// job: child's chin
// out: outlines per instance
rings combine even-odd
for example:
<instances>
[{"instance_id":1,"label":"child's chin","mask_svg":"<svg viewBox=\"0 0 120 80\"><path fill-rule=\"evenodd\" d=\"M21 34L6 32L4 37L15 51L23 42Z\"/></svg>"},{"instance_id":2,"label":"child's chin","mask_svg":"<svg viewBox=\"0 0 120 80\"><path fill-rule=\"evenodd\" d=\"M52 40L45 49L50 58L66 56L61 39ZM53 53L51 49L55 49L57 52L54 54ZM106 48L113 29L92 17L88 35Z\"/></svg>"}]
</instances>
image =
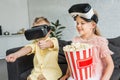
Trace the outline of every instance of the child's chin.
<instances>
[{"instance_id":1,"label":"child's chin","mask_svg":"<svg viewBox=\"0 0 120 80\"><path fill-rule=\"evenodd\" d=\"M83 35L80 31L79 34L81 37Z\"/></svg>"}]
</instances>

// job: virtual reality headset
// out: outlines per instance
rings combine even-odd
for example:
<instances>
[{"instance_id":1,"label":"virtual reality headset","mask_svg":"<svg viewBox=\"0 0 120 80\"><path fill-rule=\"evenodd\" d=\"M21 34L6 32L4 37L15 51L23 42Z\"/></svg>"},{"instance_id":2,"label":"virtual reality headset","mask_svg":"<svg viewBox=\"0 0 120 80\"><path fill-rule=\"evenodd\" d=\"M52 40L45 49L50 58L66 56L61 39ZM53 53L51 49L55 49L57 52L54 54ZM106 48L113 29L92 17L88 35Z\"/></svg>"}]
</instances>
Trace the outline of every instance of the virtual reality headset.
<instances>
[{"instance_id":1,"label":"virtual reality headset","mask_svg":"<svg viewBox=\"0 0 120 80\"><path fill-rule=\"evenodd\" d=\"M97 23L98 22L98 18L94 12L91 6L87 3L83 3L79 4L76 4L70 7L70 9L68 11L75 20L76 15L77 16L79 16L87 21L91 21L92 20Z\"/></svg>"},{"instance_id":2,"label":"virtual reality headset","mask_svg":"<svg viewBox=\"0 0 120 80\"><path fill-rule=\"evenodd\" d=\"M51 29L50 26L46 25L41 25L39 26L35 26L30 29L26 30L24 34L27 40L33 40L41 38L44 38L50 30Z\"/></svg>"}]
</instances>

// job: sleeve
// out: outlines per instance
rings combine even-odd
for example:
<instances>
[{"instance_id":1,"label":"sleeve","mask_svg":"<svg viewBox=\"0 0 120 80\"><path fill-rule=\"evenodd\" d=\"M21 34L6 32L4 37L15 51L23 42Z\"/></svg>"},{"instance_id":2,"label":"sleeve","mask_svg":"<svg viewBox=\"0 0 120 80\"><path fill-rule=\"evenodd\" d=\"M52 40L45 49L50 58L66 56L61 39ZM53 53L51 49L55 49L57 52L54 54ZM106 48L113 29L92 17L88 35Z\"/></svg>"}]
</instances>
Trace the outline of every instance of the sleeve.
<instances>
[{"instance_id":1,"label":"sleeve","mask_svg":"<svg viewBox=\"0 0 120 80\"><path fill-rule=\"evenodd\" d=\"M109 49L108 44L108 40L104 38L103 38L99 41L100 49L100 57L102 58L107 56L108 55L112 55L114 53Z\"/></svg>"},{"instance_id":2,"label":"sleeve","mask_svg":"<svg viewBox=\"0 0 120 80\"><path fill-rule=\"evenodd\" d=\"M72 42L77 43L75 42L80 42L80 38L77 36L73 38L72 41Z\"/></svg>"},{"instance_id":3,"label":"sleeve","mask_svg":"<svg viewBox=\"0 0 120 80\"><path fill-rule=\"evenodd\" d=\"M57 38L52 37L52 38L49 39L53 42L54 47L53 48L49 48L49 50L58 50L59 48L59 46Z\"/></svg>"},{"instance_id":4,"label":"sleeve","mask_svg":"<svg viewBox=\"0 0 120 80\"><path fill-rule=\"evenodd\" d=\"M32 49L32 51L28 54L26 55L29 55L35 53L35 43L34 42L32 43L24 46L26 47L30 46Z\"/></svg>"}]
</instances>

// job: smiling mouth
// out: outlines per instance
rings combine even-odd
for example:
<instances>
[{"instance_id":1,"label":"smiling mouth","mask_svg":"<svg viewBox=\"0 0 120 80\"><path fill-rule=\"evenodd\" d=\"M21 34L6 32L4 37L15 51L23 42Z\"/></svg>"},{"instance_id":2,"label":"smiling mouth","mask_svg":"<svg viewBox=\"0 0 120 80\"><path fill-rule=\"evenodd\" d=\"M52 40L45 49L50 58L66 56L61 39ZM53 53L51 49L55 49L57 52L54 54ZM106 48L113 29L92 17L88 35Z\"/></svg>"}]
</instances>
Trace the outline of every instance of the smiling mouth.
<instances>
[{"instance_id":1,"label":"smiling mouth","mask_svg":"<svg viewBox=\"0 0 120 80\"><path fill-rule=\"evenodd\" d=\"M83 31L81 30L83 29L78 29L79 32Z\"/></svg>"}]
</instances>

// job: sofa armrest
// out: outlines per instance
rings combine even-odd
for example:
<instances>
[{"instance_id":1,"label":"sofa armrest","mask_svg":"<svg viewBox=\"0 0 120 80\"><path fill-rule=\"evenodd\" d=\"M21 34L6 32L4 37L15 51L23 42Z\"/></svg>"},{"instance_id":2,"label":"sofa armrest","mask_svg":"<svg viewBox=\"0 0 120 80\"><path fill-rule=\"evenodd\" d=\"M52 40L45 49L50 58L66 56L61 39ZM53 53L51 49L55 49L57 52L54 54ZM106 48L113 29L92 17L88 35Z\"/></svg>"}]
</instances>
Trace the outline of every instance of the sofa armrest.
<instances>
[{"instance_id":1,"label":"sofa armrest","mask_svg":"<svg viewBox=\"0 0 120 80\"><path fill-rule=\"evenodd\" d=\"M25 56L19 58L14 62L7 62L8 75L8 79L11 80L19 80L20 78L20 74L32 68L33 68L33 56L35 55L31 54L33 55ZM16 48L10 49L6 51L6 55L8 55L12 53L17 51L23 47L18 47Z\"/></svg>"}]
</instances>

